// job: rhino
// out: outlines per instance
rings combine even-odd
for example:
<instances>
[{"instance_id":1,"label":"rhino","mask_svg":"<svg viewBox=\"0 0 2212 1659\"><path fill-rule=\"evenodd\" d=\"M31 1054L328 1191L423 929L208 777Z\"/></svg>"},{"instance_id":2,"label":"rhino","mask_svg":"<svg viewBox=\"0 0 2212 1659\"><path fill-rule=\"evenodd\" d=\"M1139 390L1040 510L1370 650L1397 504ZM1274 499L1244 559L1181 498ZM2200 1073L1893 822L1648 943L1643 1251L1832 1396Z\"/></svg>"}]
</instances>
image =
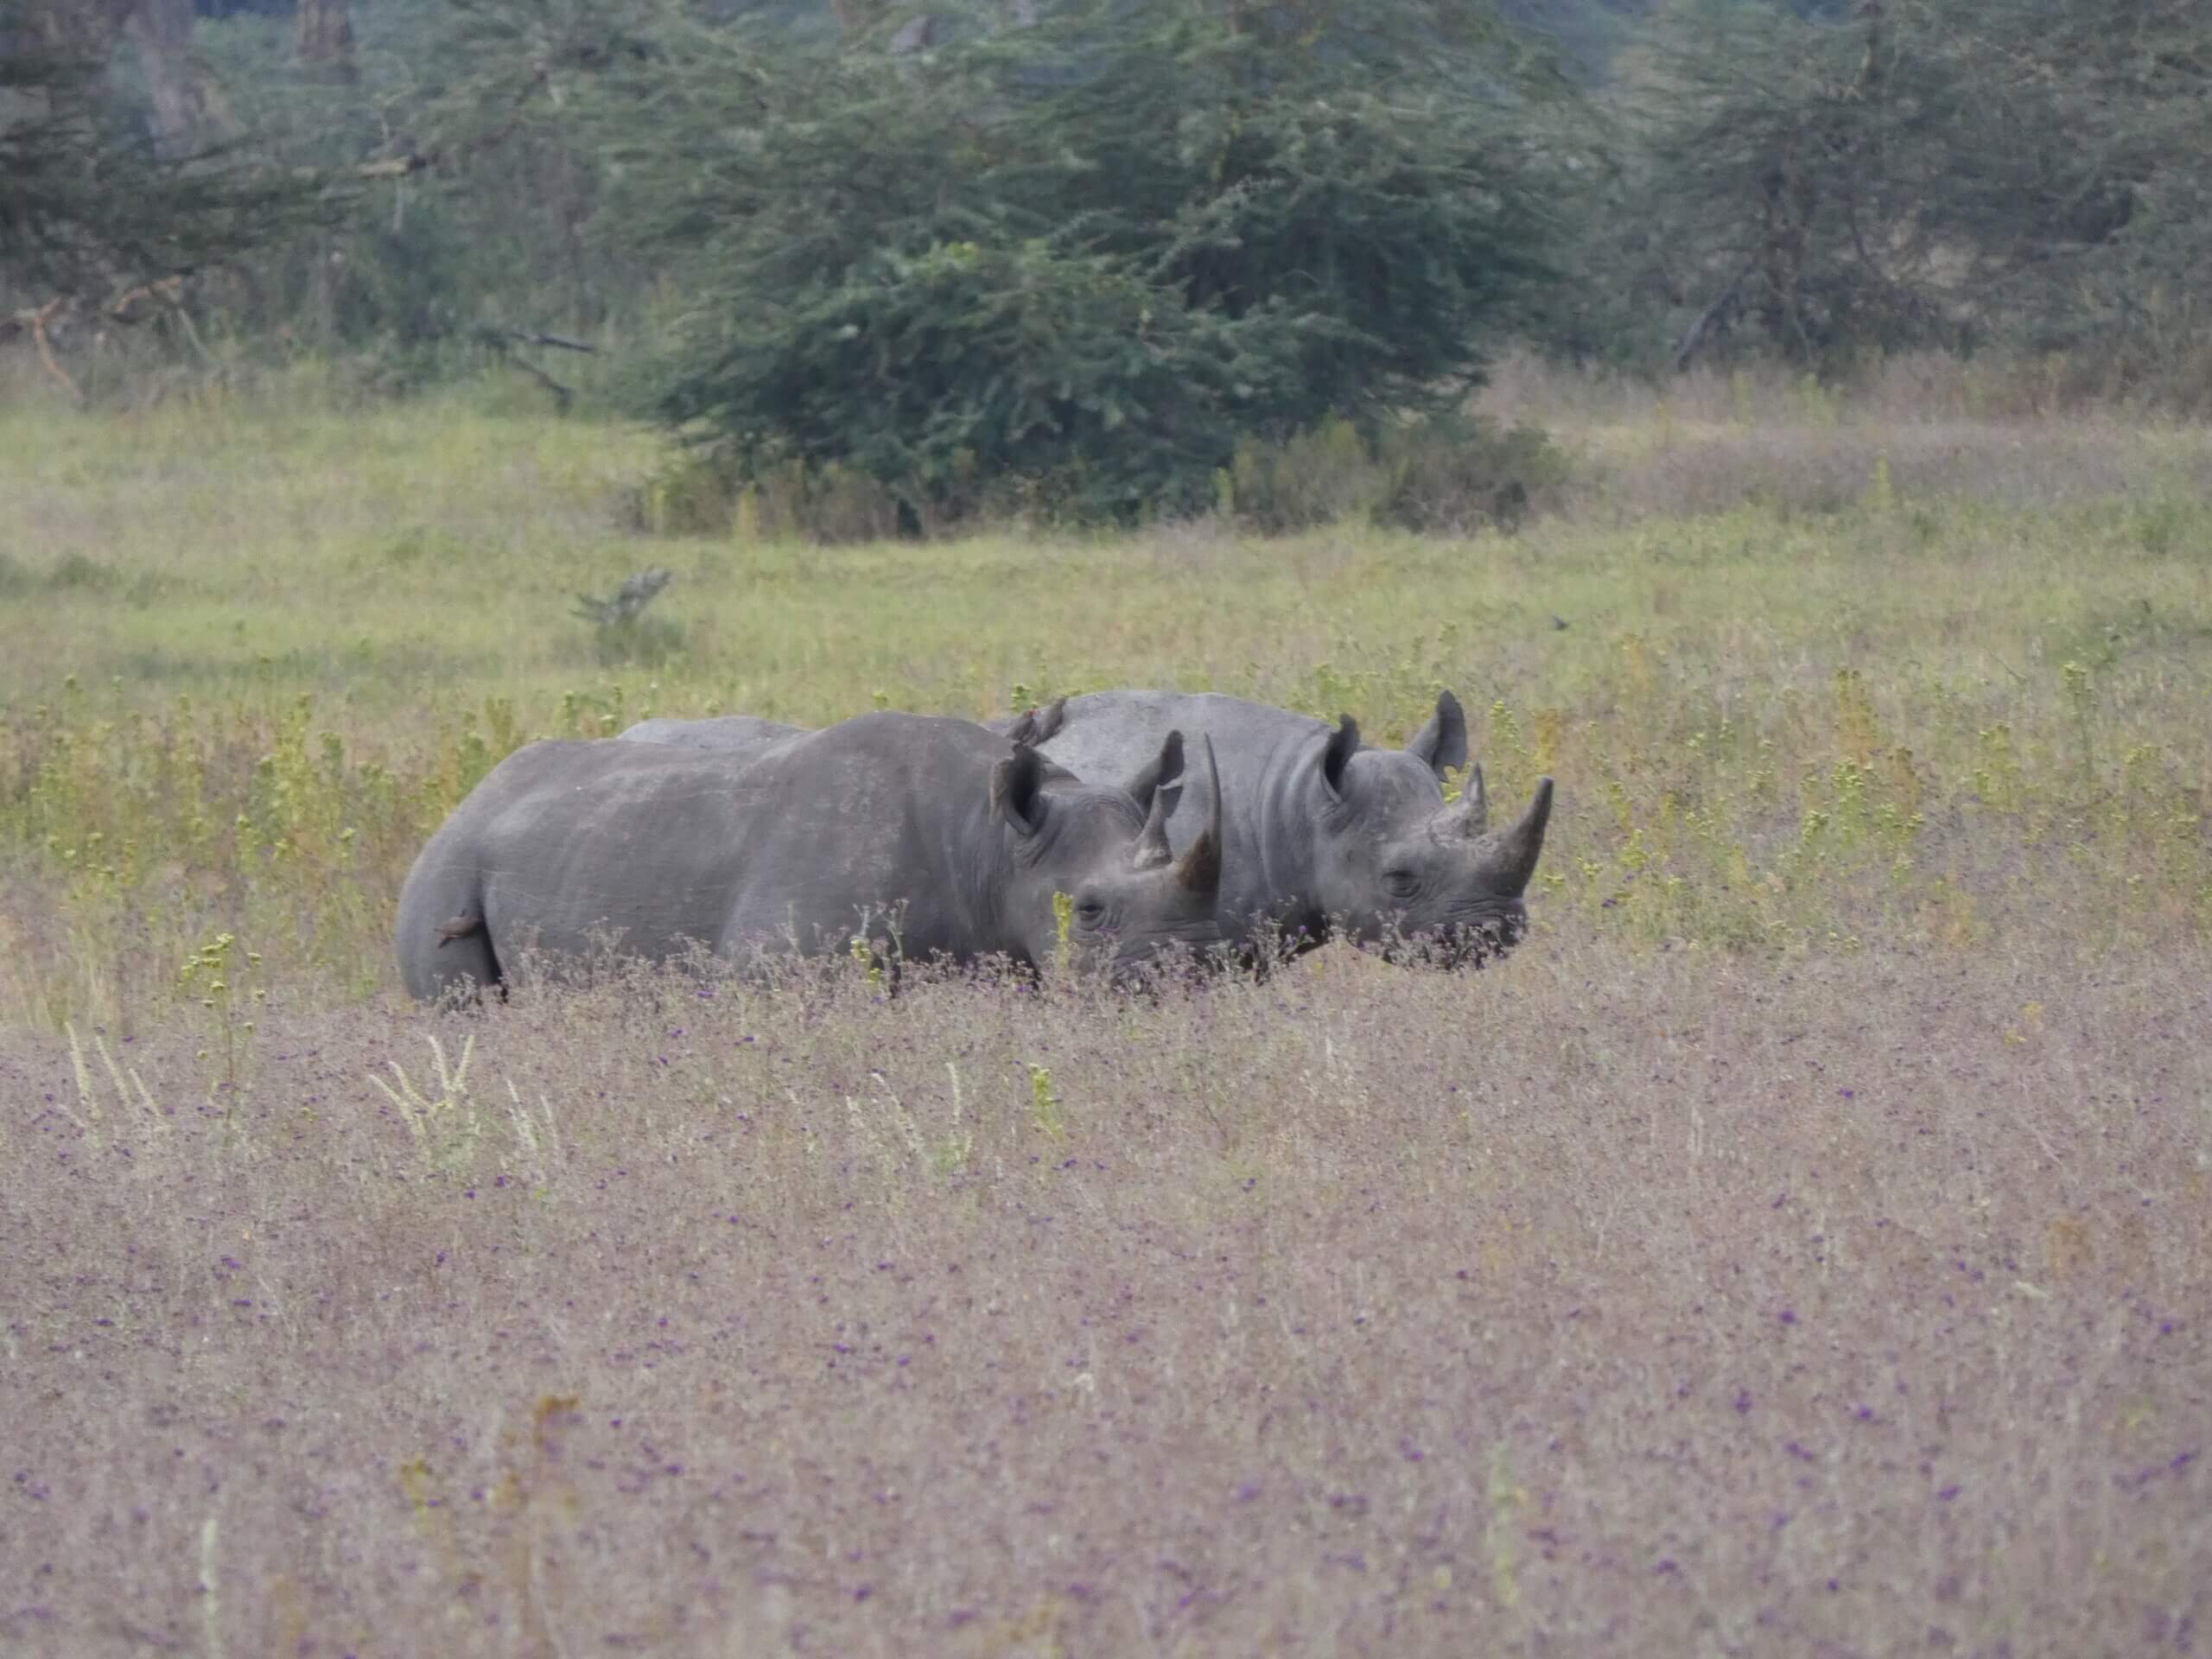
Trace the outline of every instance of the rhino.
<instances>
[{"instance_id":1,"label":"rhino","mask_svg":"<svg viewBox=\"0 0 2212 1659\"><path fill-rule=\"evenodd\" d=\"M586 954L610 936L617 953L658 963L680 959L700 947L742 967L848 950L855 935L893 939L899 959L972 963L1000 956L1031 968L1052 957L1061 939L1053 895L1070 895L1066 943L1075 964L1102 966L1117 983L1139 980L1171 951L1210 952L1222 939L1215 913L1224 867L1222 824L1202 828L1175 854L1165 827L1185 787L1183 734L1170 731L1121 787L1054 778L1042 754L965 721L879 711L813 732L794 732L750 759L653 742L547 741L524 746L492 771L424 846L402 888L395 944L406 989L426 1001L464 988L502 988L520 950L535 947L553 958Z\"/></svg>"},{"instance_id":2,"label":"rhino","mask_svg":"<svg viewBox=\"0 0 2212 1659\"><path fill-rule=\"evenodd\" d=\"M1553 801L1553 779L1540 779L1532 802L1513 823L1493 830L1480 766L1468 772L1460 800L1446 804L1440 779L1468 760L1465 717L1455 696L1441 691L1427 721L1402 750L1364 747L1352 716L1341 715L1337 725L1228 696L1129 690L1078 696L990 722L1007 741L1032 745L1079 775L1111 774L1138 764L1169 729L1205 735L1218 748L1225 803L1209 794L1211 779L1184 793L1170 813L1166 830L1176 845L1217 822L1224 826L1221 921L1227 941L1249 957L1268 935L1294 953L1316 947L1338 930L1402 957L1414 944L1433 959L1476 965L1515 946L1527 931L1524 894L1539 860Z\"/></svg>"}]
</instances>

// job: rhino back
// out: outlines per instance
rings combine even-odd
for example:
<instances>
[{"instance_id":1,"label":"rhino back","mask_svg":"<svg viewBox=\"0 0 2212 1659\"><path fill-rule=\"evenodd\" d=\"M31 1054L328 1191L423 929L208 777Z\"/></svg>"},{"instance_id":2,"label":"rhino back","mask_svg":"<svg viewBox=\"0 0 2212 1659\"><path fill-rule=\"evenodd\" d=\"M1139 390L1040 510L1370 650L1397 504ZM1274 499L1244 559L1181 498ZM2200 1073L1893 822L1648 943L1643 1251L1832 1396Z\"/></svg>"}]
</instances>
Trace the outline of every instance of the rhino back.
<instances>
[{"instance_id":1,"label":"rhino back","mask_svg":"<svg viewBox=\"0 0 2212 1659\"><path fill-rule=\"evenodd\" d=\"M689 720L658 716L639 721L619 734L619 741L658 744L689 749L712 751L746 760L759 758L788 740L807 734L807 728L747 715L737 715Z\"/></svg>"},{"instance_id":2,"label":"rhino back","mask_svg":"<svg viewBox=\"0 0 2212 1659\"><path fill-rule=\"evenodd\" d=\"M729 944L776 950L795 932L801 950L836 947L865 923L870 938L888 937L893 912L901 949L916 958L940 953L964 959L1001 948L991 893L1007 864L1002 840L988 819L990 769L1004 752L992 734L968 721L880 712L785 741L744 769L742 781L774 805L753 826L745 881L734 894L725 938Z\"/></svg>"},{"instance_id":3,"label":"rhino back","mask_svg":"<svg viewBox=\"0 0 2212 1659\"><path fill-rule=\"evenodd\" d=\"M550 949L576 950L594 927L621 927L635 948L657 938L664 952L672 933L712 936L712 915L683 914L669 895L700 884L658 879L632 849L626 859L615 845L650 817L655 774L684 756L650 746L551 740L527 746L502 760L448 817L419 853L403 887L395 927L402 976L412 994L434 996L465 965L481 982L512 967L516 950L535 939ZM725 822L699 823L708 804L692 788L689 823L668 839L669 846L724 846L733 826Z\"/></svg>"},{"instance_id":4,"label":"rhino back","mask_svg":"<svg viewBox=\"0 0 2212 1659\"><path fill-rule=\"evenodd\" d=\"M719 942L731 896L745 881L753 835L764 805L725 758L652 745L601 742L545 755L483 803L473 846L482 869L482 915L503 957L524 944L562 955L585 951L599 935L613 934L624 952L662 961L696 944L713 947Z\"/></svg>"}]
</instances>

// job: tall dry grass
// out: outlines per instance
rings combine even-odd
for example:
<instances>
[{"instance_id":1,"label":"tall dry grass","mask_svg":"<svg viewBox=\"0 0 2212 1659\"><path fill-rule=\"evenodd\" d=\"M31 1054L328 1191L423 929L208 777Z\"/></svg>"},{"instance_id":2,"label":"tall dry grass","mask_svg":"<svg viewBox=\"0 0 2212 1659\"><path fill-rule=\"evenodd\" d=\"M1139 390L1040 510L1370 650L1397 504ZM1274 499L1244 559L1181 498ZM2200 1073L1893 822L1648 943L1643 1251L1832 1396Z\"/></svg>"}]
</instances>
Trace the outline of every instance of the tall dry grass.
<instances>
[{"instance_id":1,"label":"tall dry grass","mask_svg":"<svg viewBox=\"0 0 2212 1659\"><path fill-rule=\"evenodd\" d=\"M950 983L885 1001L855 969L776 993L648 980L558 998L533 990L481 1022L270 1001L239 1073L184 1022L129 1043L7 1039L8 1295L0 1412L10 1430L0 1643L23 1653L874 1654L2081 1653L2189 1650L2212 1613L2212 959L2095 963L2048 933L1974 957L1877 947L1784 967L1700 949L1633 961L1601 940L1554 936L1478 976L1408 976L1351 957L1151 1004Z\"/></svg>"},{"instance_id":2,"label":"tall dry grass","mask_svg":"<svg viewBox=\"0 0 2212 1659\"><path fill-rule=\"evenodd\" d=\"M2203 547L2209 528L2202 509L2212 492L2212 451L2202 425L2081 395L2056 365L1979 365L1942 355L1904 355L1872 365L1858 384L1841 389L1777 369L1691 370L1657 385L1631 377L1564 375L1533 359L1508 359L1475 403L1484 414L1567 434L1580 478L1571 510L1592 524L1642 523L1655 518L1711 515L1751 506L1783 517L1826 519L1883 505L1926 509L1940 503L2002 512L2067 512L2134 502L2150 539Z\"/></svg>"}]
</instances>

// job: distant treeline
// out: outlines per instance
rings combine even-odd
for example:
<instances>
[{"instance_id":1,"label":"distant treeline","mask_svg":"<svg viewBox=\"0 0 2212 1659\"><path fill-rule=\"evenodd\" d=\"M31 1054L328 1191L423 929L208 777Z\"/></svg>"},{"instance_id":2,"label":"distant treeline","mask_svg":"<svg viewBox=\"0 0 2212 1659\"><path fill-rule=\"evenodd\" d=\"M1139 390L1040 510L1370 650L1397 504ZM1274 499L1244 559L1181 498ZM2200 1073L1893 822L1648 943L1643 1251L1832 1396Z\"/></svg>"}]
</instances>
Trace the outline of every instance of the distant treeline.
<instances>
[{"instance_id":1,"label":"distant treeline","mask_svg":"<svg viewBox=\"0 0 2212 1659\"><path fill-rule=\"evenodd\" d=\"M1203 492L1241 441L1443 413L1505 344L1662 374L1688 363L1775 357L1825 376L1904 348L2038 356L2107 391L2187 408L2212 402L2212 13L2195 0L962 0L932 7L848 0L0 0L0 329L66 379L92 342L151 337L182 356L342 355L405 385L527 340L607 347L602 382L687 429L715 436L740 468L843 467L885 485L924 518L1006 479L1086 512Z\"/></svg>"}]
</instances>

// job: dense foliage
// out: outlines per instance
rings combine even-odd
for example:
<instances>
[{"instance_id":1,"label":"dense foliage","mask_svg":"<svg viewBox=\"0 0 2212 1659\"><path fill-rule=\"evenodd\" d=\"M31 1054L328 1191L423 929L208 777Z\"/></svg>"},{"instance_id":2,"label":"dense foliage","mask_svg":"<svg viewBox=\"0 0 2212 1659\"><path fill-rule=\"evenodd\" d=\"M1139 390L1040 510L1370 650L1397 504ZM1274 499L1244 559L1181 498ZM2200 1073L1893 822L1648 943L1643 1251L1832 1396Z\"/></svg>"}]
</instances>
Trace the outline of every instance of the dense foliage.
<instances>
[{"instance_id":1,"label":"dense foliage","mask_svg":"<svg viewBox=\"0 0 2212 1659\"><path fill-rule=\"evenodd\" d=\"M1851 7L1847 16L1802 17L1755 0L1671 0L1621 61L1619 102L1632 120L1618 212L1588 215L1594 270L1618 270L1692 318L1678 349L1687 356L1732 327L1800 362L1829 368L1878 351L1912 346L2090 347L2155 370L2183 335L2202 336L2212 256L2212 194L2202 160L2212 149L2212 16L2176 0L1891 0Z\"/></svg>"},{"instance_id":2,"label":"dense foliage","mask_svg":"<svg viewBox=\"0 0 2212 1659\"><path fill-rule=\"evenodd\" d=\"M1076 517L1114 517L1212 499L1255 476L1251 455L1346 421L1378 467L1404 421L1452 410L1504 343L1642 370L1773 356L1826 376L1923 346L2049 362L2049 386L2202 404L2212 372L2212 16L2186 0L1439 0L1372 9L1315 0L960 0L938 10L855 0L12 0L0 82L0 333L69 294L101 304L159 279L239 359L296 353L357 364L377 385L413 384L524 341L599 346L591 383L712 444L726 478L861 490L868 518L925 526L1011 499Z\"/></svg>"},{"instance_id":3,"label":"dense foliage","mask_svg":"<svg viewBox=\"0 0 2212 1659\"><path fill-rule=\"evenodd\" d=\"M1547 273L1540 105L1553 92L1539 62L1516 63L1484 10L1451 3L1395 9L1386 28L1347 25L1325 7L1279 8L1262 22L1174 0L1061 6L1026 28L975 14L946 21L944 39L915 54L800 41L771 22L694 30L684 49L640 65L601 99L606 147L636 203L634 241L677 270L690 302L654 388L661 413L732 442L751 471L790 460L849 467L877 482L921 522L971 505L977 486L1011 486L1083 517L1201 501L1242 437L1286 435L1343 414L1365 425L1453 401Z\"/></svg>"}]
</instances>

